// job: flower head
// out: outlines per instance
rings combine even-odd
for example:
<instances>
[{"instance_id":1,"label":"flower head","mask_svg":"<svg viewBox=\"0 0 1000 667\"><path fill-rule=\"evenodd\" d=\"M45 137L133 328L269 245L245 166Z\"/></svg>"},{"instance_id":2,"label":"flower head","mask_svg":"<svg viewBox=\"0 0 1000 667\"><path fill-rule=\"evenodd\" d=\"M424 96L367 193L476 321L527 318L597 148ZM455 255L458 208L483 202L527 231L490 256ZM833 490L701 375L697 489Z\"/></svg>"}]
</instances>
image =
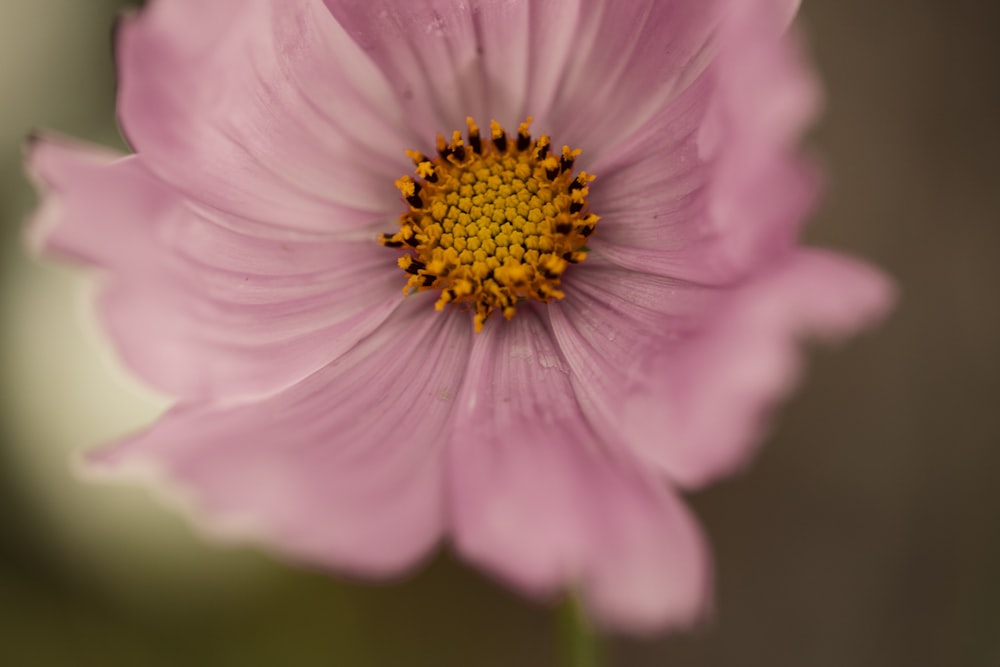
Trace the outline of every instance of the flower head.
<instances>
[{"instance_id":1,"label":"flower head","mask_svg":"<svg viewBox=\"0 0 1000 667\"><path fill-rule=\"evenodd\" d=\"M46 195L31 230L43 250L99 267L104 281L99 310L124 362L150 384L177 397L177 405L147 431L91 456L92 466L108 470L152 469L190 500L198 518L213 528L338 571L385 577L408 569L446 537L461 555L530 594L544 597L572 588L600 624L633 631L687 625L706 611L711 574L703 538L678 495L742 465L760 434L763 412L790 388L803 335L845 336L884 312L892 291L876 271L834 254L799 248L795 241L816 192L814 173L795 151L799 134L816 109L817 92L787 31L795 0L466 0L212 0L156 0L126 18L118 34L120 123L136 153L126 156L50 138L33 145L29 163Z\"/></svg>"}]
</instances>

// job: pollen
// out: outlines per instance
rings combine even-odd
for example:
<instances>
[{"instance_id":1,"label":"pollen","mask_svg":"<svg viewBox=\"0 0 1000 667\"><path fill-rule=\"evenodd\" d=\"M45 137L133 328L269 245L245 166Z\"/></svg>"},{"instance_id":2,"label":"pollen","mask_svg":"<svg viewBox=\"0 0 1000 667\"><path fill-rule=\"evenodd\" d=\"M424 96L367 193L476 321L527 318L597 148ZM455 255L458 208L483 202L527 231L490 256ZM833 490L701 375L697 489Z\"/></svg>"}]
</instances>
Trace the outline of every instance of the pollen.
<instances>
[{"instance_id":1,"label":"pollen","mask_svg":"<svg viewBox=\"0 0 1000 667\"><path fill-rule=\"evenodd\" d=\"M436 157L407 150L415 165L414 176L402 176L395 184L409 208L399 218L400 231L380 235L381 244L404 251L397 263L408 276L403 292L441 291L435 307L439 311L452 304L474 312L473 322L477 333L495 310L510 320L520 304L530 300L545 302L565 297L559 283L568 266L582 262L588 256L587 239L594 233L599 217L590 212L587 198L594 176L585 172L573 176L573 164L581 151L564 145L559 153L553 150L548 134L533 139L530 133L531 117L519 125L516 136L511 138L495 120L491 122L488 140L470 116L465 137L457 130L449 140L438 134Z\"/></svg>"}]
</instances>

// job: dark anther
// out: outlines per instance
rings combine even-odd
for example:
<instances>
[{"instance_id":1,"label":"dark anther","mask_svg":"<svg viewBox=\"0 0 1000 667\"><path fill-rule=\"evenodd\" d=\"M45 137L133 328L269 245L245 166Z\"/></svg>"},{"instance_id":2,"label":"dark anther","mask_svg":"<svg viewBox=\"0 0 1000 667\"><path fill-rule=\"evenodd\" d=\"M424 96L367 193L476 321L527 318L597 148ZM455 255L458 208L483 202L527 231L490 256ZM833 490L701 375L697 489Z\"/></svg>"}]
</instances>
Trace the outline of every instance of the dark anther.
<instances>
[{"instance_id":1,"label":"dark anther","mask_svg":"<svg viewBox=\"0 0 1000 667\"><path fill-rule=\"evenodd\" d=\"M567 252L562 255L562 259L570 263L578 263L576 259L575 260L572 252Z\"/></svg>"},{"instance_id":2,"label":"dark anther","mask_svg":"<svg viewBox=\"0 0 1000 667\"><path fill-rule=\"evenodd\" d=\"M457 161L460 162L464 161L466 156L465 147L461 145L452 149L451 154L456 157Z\"/></svg>"},{"instance_id":3,"label":"dark anther","mask_svg":"<svg viewBox=\"0 0 1000 667\"><path fill-rule=\"evenodd\" d=\"M573 181L569 186L569 191L572 192L580 189L584 187L585 185L579 177Z\"/></svg>"},{"instance_id":4,"label":"dark anther","mask_svg":"<svg viewBox=\"0 0 1000 667\"><path fill-rule=\"evenodd\" d=\"M482 144L481 139L479 134L470 132L469 135L469 143L473 150L477 155L482 153Z\"/></svg>"},{"instance_id":5,"label":"dark anther","mask_svg":"<svg viewBox=\"0 0 1000 667\"><path fill-rule=\"evenodd\" d=\"M430 183L437 183L439 179L438 175L436 171L432 171L428 174L423 179Z\"/></svg>"},{"instance_id":6,"label":"dark anther","mask_svg":"<svg viewBox=\"0 0 1000 667\"><path fill-rule=\"evenodd\" d=\"M549 152L550 144L547 142L542 143L541 139L536 145L535 159L539 161L543 160Z\"/></svg>"},{"instance_id":7,"label":"dark anther","mask_svg":"<svg viewBox=\"0 0 1000 667\"><path fill-rule=\"evenodd\" d=\"M382 234L382 244L387 247L394 248L399 248L403 246L403 242L393 240L394 235L390 234Z\"/></svg>"},{"instance_id":8,"label":"dark anther","mask_svg":"<svg viewBox=\"0 0 1000 667\"><path fill-rule=\"evenodd\" d=\"M437 152L442 159L447 159L452 152L452 147L448 145L444 145L439 147Z\"/></svg>"},{"instance_id":9,"label":"dark anther","mask_svg":"<svg viewBox=\"0 0 1000 667\"><path fill-rule=\"evenodd\" d=\"M420 243L415 236L411 236L411 237L404 239L405 244L415 248L419 246Z\"/></svg>"},{"instance_id":10,"label":"dark anther","mask_svg":"<svg viewBox=\"0 0 1000 667\"><path fill-rule=\"evenodd\" d=\"M580 212L583 207L583 202L572 202L570 206L570 213L574 214Z\"/></svg>"},{"instance_id":11,"label":"dark anther","mask_svg":"<svg viewBox=\"0 0 1000 667\"><path fill-rule=\"evenodd\" d=\"M595 227L591 225L587 225L580 227L578 231L585 237L589 237L594 231Z\"/></svg>"},{"instance_id":12,"label":"dark anther","mask_svg":"<svg viewBox=\"0 0 1000 667\"><path fill-rule=\"evenodd\" d=\"M531 138L530 134L524 133L519 133L517 141L517 148L519 151L523 151L527 150L531 142Z\"/></svg>"},{"instance_id":13,"label":"dark anther","mask_svg":"<svg viewBox=\"0 0 1000 667\"><path fill-rule=\"evenodd\" d=\"M426 269L426 264L418 260L413 260L405 270L406 272L414 275L418 274L420 270Z\"/></svg>"},{"instance_id":14,"label":"dark anther","mask_svg":"<svg viewBox=\"0 0 1000 667\"><path fill-rule=\"evenodd\" d=\"M437 277L432 275L424 275L423 287L431 287L435 281Z\"/></svg>"},{"instance_id":15,"label":"dark anther","mask_svg":"<svg viewBox=\"0 0 1000 667\"><path fill-rule=\"evenodd\" d=\"M423 202L419 195L421 188L420 182L411 181L413 186L413 193L406 197L406 201L415 209L421 209L423 206Z\"/></svg>"},{"instance_id":16,"label":"dark anther","mask_svg":"<svg viewBox=\"0 0 1000 667\"><path fill-rule=\"evenodd\" d=\"M560 160L560 172L571 171L574 163L574 159L572 158L562 157Z\"/></svg>"},{"instance_id":17,"label":"dark anther","mask_svg":"<svg viewBox=\"0 0 1000 667\"><path fill-rule=\"evenodd\" d=\"M505 152L507 147L507 137L505 133L503 133L498 136L493 137L492 141L495 147L499 153Z\"/></svg>"},{"instance_id":18,"label":"dark anther","mask_svg":"<svg viewBox=\"0 0 1000 667\"><path fill-rule=\"evenodd\" d=\"M547 169L546 172L546 176L549 180L553 180L559 175L560 171L559 169Z\"/></svg>"},{"instance_id":19,"label":"dark anther","mask_svg":"<svg viewBox=\"0 0 1000 667\"><path fill-rule=\"evenodd\" d=\"M567 222L562 222L557 224L555 228L557 233L562 234L568 234L572 229L572 224Z\"/></svg>"}]
</instances>

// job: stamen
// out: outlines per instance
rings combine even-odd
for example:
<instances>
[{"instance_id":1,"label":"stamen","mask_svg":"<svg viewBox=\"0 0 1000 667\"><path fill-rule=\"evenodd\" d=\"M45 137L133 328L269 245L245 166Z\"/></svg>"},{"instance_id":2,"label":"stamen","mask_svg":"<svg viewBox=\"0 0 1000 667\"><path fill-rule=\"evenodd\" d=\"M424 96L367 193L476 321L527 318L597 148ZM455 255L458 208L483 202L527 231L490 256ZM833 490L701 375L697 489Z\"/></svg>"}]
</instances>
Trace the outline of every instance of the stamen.
<instances>
[{"instance_id":1,"label":"stamen","mask_svg":"<svg viewBox=\"0 0 1000 667\"><path fill-rule=\"evenodd\" d=\"M471 116L466 118L466 122L468 126L468 132L469 144L477 155L482 153L482 145L478 126L475 123Z\"/></svg>"},{"instance_id":2,"label":"stamen","mask_svg":"<svg viewBox=\"0 0 1000 667\"><path fill-rule=\"evenodd\" d=\"M576 158L581 153L580 149L571 150L569 146L564 145L562 148L562 152L560 162L560 172L571 171Z\"/></svg>"},{"instance_id":3,"label":"stamen","mask_svg":"<svg viewBox=\"0 0 1000 667\"><path fill-rule=\"evenodd\" d=\"M531 143L531 137L529 129L533 119L530 115L524 122L519 125L518 132L517 149L520 151L526 151Z\"/></svg>"},{"instance_id":4,"label":"stamen","mask_svg":"<svg viewBox=\"0 0 1000 667\"><path fill-rule=\"evenodd\" d=\"M491 140L494 146L499 153L503 153L506 151L507 141L507 137L505 132L501 126L495 120L491 120Z\"/></svg>"},{"instance_id":5,"label":"stamen","mask_svg":"<svg viewBox=\"0 0 1000 667\"><path fill-rule=\"evenodd\" d=\"M413 161L415 165L419 165L419 164L428 160L428 158L418 151L406 150L405 153Z\"/></svg>"},{"instance_id":6,"label":"stamen","mask_svg":"<svg viewBox=\"0 0 1000 667\"><path fill-rule=\"evenodd\" d=\"M473 118L466 118L468 144L457 130L448 143L441 134L437 136L437 157L433 160L416 151L407 151L420 181L405 175L395 183L410 210L400 216L400 231L378 237L381 244L406 251L397 264L410 276L403 291L411 292L437 288L442 292L434 308L441 311L448 303L465 304L475 312L473 322L478 332L495 309L510 320L520 303L531 298L542 302L564 298L559 283L566 268L587 258L586 239L594 233L599 217L588 211L589 185L595 177L585 172L573 177L572 166L580 151L563 146L559 156L552 154L550 138L543 134L533 141L529 132L531 117L519 125L515 147L509 146L506 132L495 120L490 123L490 141L485 143Z\"/></svg>"},{"instance_id":7,"label":"stamen","mask_svg":"<svg viewBox=\"0 0 1000 667\"><path fill-rule=\"evenodd\" d=\"M450 154L454 159L453 161L460 164L465 158L465 151L464 142L460 131L456 130L453 134L452 142L449 146Z\"/></svg>"}]
</instances>

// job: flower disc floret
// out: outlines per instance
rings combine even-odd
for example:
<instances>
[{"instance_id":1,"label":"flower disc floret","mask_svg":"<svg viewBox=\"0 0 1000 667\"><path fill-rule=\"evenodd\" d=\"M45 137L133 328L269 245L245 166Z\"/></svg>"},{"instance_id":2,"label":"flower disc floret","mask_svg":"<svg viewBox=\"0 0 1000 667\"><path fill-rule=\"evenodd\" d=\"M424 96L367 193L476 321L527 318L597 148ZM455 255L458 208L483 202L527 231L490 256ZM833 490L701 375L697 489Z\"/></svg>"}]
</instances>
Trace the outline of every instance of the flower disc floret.
<instances>
[{"instance_id":1,"label":"flower disc floret","mask_svg":"<svg viewBox=\"0 0 1000 667\"><path fill-rule=\"evenodd\" d=\"M474 324L478 332L495 309L512 319L520 302L530 299L546 302L564 297L559 280L569 265L581 262L587 257L586 239L594 232L598 217L590 212L587 199L594 176L585 172L573 176L573 164L580 152L564 145L559 155L553 152L548 134L532 139L529 130L531 117L519 126L516 139L511 141L496 120L491 122L490 141L484 141L474 120L470 116L466 141L457 130L449 143L439 134L435 159L415 151L406 152L414 162L416 179L406 175L395 183L410 209L400 216L400 231L380 237L385 246L410 250L397 263L410 277L403 291L441 290L436 306L439 311L449 303L468 304L475 311Z\"/></svg>"}]
</instances>

